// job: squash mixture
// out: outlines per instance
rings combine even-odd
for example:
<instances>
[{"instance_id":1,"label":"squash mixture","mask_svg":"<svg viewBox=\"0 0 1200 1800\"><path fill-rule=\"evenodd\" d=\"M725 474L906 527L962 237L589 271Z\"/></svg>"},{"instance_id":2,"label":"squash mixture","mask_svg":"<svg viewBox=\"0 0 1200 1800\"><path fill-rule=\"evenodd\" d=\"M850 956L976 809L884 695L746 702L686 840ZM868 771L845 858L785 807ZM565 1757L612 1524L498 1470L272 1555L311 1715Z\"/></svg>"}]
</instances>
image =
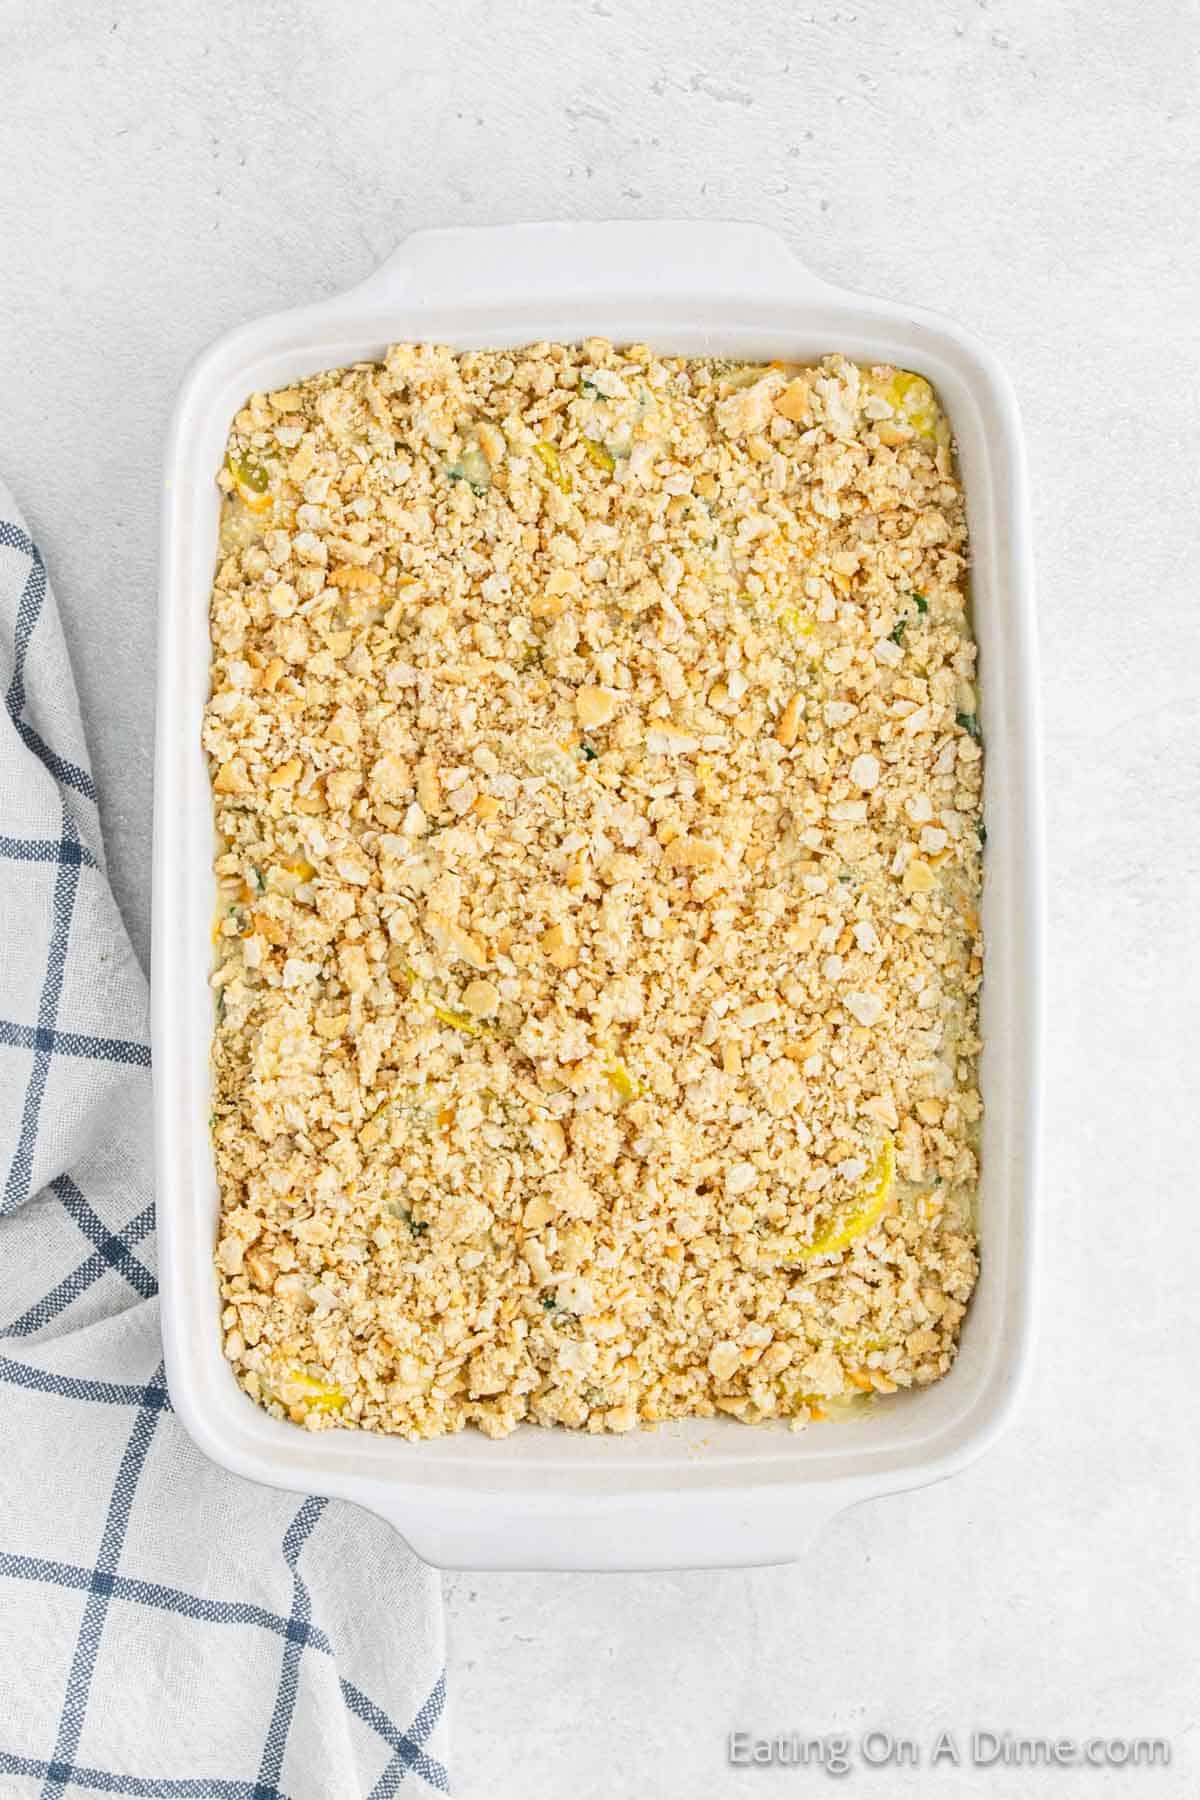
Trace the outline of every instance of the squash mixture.
<instances>
[{"instance_id":1,"label":"squash mixture","mask_svg":"<svg viewBox=\"0 0 1200 1800\"><path fill-rule=\"evenodd\" d=\"M293 1421L429 1437L472 1424L497 1437L524 1421L608 1432L695 1414L805 1423L946 1372L976 1275L982 760L966 589L966 515L947 422L923 377L828 356L815 367L662 356L591 340L476 353L415 344L250 400L235 420L222 473L222 546L211 606L212 688L205 725L218 829L213 1134L223 1209L217 1251L226 1353L247 1393Z\"/></svg>"}]
</instances>

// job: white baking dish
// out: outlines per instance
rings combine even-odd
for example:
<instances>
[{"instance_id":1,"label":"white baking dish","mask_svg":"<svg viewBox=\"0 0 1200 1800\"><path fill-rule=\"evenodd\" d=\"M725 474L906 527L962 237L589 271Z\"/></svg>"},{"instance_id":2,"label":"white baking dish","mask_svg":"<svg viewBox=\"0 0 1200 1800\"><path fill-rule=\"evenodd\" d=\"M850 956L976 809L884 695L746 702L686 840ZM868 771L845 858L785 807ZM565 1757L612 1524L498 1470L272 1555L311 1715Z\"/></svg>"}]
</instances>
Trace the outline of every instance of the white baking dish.
<instances>
[{"instance_id":1,"label":"white baking dish","mask_svg":"<svg viewBox=\"0 0 1200 1800\"><path fill-rule=\"evenodd\" d=\"M1008 383L989 353L935 314L845 292L811 276L769 230L736 224L526 225L414 234L371 279L343 295L238 328L204 353L185 379L169 433L163 513L154 862L153 1024L158 1209L164 1337L171 1398L188 1431L212 1459L265 1484L351 1498L383 1515L430 1562L451 1567L617 1569L770 1563L797 1558L822 1522L850 1503L946 1477L979 1454L1008 1422L1030 1363L1039 1097L1042 891L1036 680L1026 477L1018 418ZM218 1200L208 1134L213 826L199 727L208 684L207 612L218 525L217 471L231 418L251 390L276 388L321 369L375 356L394 339L430 339L468 348L592 335L647 342L665 351L808 360L828 351L919 369L936 384L957 434L968 501L986 750L986 819L982 1273L952 1374L929 1390L894 1396L860 1423L827 1423L801 1434L719 1420L674 1424L620 1438L523 1428L502 1443L471 1433L420 1445L346 1430L312 1434L272 1419L240 1391L222 1355L212 1249Z\"/></svg>"}]
</instances>

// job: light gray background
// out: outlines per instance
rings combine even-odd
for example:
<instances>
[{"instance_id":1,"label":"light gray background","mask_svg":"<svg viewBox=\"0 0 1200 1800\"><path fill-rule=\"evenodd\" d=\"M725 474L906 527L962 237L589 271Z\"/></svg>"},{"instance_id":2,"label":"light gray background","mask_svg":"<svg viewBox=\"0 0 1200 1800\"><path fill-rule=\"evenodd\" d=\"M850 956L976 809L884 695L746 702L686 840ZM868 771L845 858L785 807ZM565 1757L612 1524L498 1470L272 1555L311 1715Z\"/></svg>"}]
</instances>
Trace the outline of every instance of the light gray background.
<instances>
[{"instance_id":1,"label":"light gray background","mask_svg":"<svg viewBox=\"0 0 1200 1800\"><path fill-rule=\"evenodd\" d=\"M827 1777L726 1770L722 1734L734 1727L855 1732L873 1723L926 1740L940 1724L1066 1735L1164 1733L1176 1747L1169 1773L855 1772L842 1787L877 1795L1196 1794L1200 1780L1197 1063L1200 788L1200 437L1199 12L1194 1L864 0L835 8L674 0L361 4L0 0L0 461L47 555L75 657L118 893L140 952L147 954L156 527L160 450L169 407L187 360L234 322L350 285L416 226L547 217L739 216L772 223L834 280L942 308L992 343L1013 373L1028 430L1034 483L1048 783L1051 942L1043 1318L1035 1394L1020 1424L984 1462L945 1486L841 1516L799 1567L750 1573L624 1577L461 1577L448 1580L458 1791L472 1800L551 1794L587 1800L824 1791Z\"/></svg>"}]
</instances>

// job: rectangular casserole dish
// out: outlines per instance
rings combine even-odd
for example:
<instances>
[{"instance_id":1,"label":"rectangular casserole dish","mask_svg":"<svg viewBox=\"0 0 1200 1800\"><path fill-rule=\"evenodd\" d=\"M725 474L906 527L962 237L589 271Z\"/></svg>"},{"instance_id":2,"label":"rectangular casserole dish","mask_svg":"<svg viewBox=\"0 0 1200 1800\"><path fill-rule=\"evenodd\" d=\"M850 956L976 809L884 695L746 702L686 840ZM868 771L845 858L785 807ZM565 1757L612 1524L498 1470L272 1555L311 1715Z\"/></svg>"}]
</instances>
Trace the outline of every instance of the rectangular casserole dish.
<instances>
[{"instance_id":1,"label":"rectangular casserole dish","mask_svg":"<svg viewBox=\"0 0 1200 1800\"><path fill-rule=\"evenodd\" d=\"M617 1569L761 1564L796 1559L825 1518L862 1499L946 1477L980 1453L1009 1420L1029 1367L1034 1278L1033 1217L1038 1136L1042 910L1035 665L1026 477L1016 409L1006 380L986 350L936 315L840 291L808 274L771 231L735 224L529 225L415 234L376 274L347 294L245 326L222 338L189 371L175 410L167 449L161 569L154 879L153 1022L156 1150L164 1341L173 1405L202 1451L232 1470L266 1484L354 1499L388 1518L423 1557L445 1567ZM859 1423L826 1423L802 1433L720 1419L673 1424L619 1438L522 1428L501 1443L471 1433L419 1444L354 1431L311 1434L267 1416L240 1391L222 1353L212 1253L218 1198L208 1131L213 823L200 725L208 684L208 605L216 548L218 496L214 481L232 416L252 390L277 388L319 370L374 357L395 340L430 340L468 349L596 334L669 352L808 361L829 351L915 369L934 382L956 433L968 507L986 761L982 1090L981 1276L953 1371L932 1388L895 1395Z\"/></svg>"}]
</instances>

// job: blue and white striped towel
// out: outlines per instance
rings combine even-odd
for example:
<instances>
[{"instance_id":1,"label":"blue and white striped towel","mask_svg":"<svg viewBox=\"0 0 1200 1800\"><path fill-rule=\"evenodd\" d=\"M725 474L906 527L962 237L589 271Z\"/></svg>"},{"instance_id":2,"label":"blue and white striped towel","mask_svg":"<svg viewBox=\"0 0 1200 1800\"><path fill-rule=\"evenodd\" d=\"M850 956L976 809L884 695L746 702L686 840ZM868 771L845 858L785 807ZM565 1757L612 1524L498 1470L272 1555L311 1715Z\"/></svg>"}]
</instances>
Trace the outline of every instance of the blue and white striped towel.
<instances>
[{"instance_id":1,"label":"blue and white striped towel","mask_svg":"<svg viewBox=\"0 0 1200 1800\"><path fill-rule=\"evenodd\" d=\"M64 641L42 560L6 490L0 485L0 1104L0 1796L51 1800L87 1792L210 1800L356 1800L446 1789L442 1618L437 1580L379 1519L343 1503L289 1495L236 1480L202 1458L173 1417L161 1363L155 1273L146 986L107 886L96 802Z\"/></svg>"}]
</instances>

